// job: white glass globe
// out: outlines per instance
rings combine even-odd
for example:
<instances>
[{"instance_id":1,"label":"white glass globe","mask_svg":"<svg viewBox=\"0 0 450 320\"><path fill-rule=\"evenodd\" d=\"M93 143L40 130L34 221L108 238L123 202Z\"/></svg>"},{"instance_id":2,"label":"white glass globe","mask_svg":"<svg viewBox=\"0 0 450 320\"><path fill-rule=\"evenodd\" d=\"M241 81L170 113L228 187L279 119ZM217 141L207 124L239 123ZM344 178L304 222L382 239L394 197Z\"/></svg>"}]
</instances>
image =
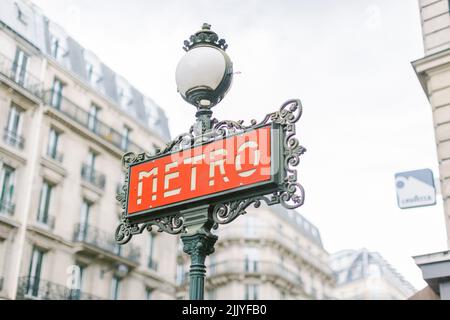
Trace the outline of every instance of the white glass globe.
<instances>
[{"instance_id":1,"label":"white glass globe","mask_svg":"<svg viewBox=\"0 0 450 320\"><path fill-rule=\"evenodd\" d=\"M195 88L203 87L211 90L215 90L218 87L225 75L227 66L226 59L223 53L219 50L213 47L205 46L201 46L192 49L185 54L179 62L176 69L176 79L177 89L183 97L186 97L186 92Z\"/></svg>"}]
</instances>

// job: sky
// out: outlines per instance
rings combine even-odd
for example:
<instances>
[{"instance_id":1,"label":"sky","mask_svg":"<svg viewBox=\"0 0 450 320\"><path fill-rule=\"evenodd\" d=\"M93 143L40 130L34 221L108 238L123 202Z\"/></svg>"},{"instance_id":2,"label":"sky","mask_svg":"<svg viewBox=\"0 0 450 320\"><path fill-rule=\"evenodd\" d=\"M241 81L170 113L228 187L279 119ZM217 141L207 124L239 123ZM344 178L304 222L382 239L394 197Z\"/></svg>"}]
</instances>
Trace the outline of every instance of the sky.
<instances>
[{"instance_id":1,"label":"sky","mask_svg":"<svg viewBox=\"0 0 450 320\"><path fill-rule=\"evenodd\" d=\"M439 195L435 206L401 210L397 206L394 178L396 172L430 168L437 178L438 168L431 109L410 62L424 56L418 2L414 0L279 1L263 0L193 0L189 1L145 0L33 0L47 16L61 25L81 44L96 53L101 60L161 106L166 111L172 137L188 130L194 121L195 108L183 101L176 91L175 68L183 54L182 43L206 21L218 35L226 39L229 46L227 50L236 72L231 89L222 102L213 109L215 118L239 120L263 119L266 114L277 110L284 101L298 97L303 103L303 114L297 126L297 135L307 152L302 156L298 175L306 193L305 204L297 210L318 227L326 250L331 253L341 250L364 248L378 252L419 290L425 286L420 270L414 263L413 256L447 249L442 199Z\"/></svg>"}]
</instances>

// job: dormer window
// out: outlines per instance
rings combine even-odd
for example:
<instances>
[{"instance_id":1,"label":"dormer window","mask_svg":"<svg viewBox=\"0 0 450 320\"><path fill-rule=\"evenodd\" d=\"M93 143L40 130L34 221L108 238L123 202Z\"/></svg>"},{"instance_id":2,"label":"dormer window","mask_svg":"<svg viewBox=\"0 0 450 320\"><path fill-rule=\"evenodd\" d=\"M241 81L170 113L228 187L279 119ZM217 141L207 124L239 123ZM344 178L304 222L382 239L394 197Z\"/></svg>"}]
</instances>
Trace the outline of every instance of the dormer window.
<instances>
[{"instance_id":1,"label":"dormer window","mask_svg":"<svg viewBox=\"0 0 450 320\"><path fill-rule=\"evenodd\" d=\"M50 52L52 57L56 59L58 59L59 49L60 44L59 43L59 39L53 36L51 38L51 52Z\"/></svg>"},{"instance_id":2,"label":"dormer window","mask_svg":"<svg viewBox=\"0 0 450 320\"><path fill-rule=\"evenodd\" d=\"M24 24L27 25L27 20L28 20L26 16L22 10L17 2L15 2L16 11L17 15L17 19Z\"/></svg>"},{"instance_id":3,"label":"dormer window","mask_svg":"<svg viewBox=\"0 0 450 320\"><path fill-rule=\"evenodd\" d=\"M94 83L93 79L94 75L94 69L92 64L91 63L87 63L86 67L87 75L88 79L90 83Z\"/></svg>"}]
</instances>

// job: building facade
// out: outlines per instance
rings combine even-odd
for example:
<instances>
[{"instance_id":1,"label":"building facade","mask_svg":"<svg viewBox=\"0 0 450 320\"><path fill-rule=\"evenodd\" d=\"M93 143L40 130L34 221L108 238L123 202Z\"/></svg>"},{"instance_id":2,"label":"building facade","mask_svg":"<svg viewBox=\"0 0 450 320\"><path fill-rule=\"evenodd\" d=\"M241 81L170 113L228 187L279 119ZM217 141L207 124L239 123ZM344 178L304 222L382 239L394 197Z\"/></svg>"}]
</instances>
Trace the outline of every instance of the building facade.
<instances>
[{"instance_id":1,"label":"building facade","mask_svg":"<svg viewBox=\"0 0 450 320\"><path fill-rule=\"evenodd\" d=\"M288 210L278 205L270 207L264 206L257 209L251 208L247 209L247 213L228 225L219 226L217 233L219 239L215 245L215 252L206 258L207 272L205 287L205 299L213 300L218 299L253 300L270 299L333 299L334 277L328 263L328 253L323 247L318 229L295 210ZM180 245L178 252L177 280L178 286L177 299L188 299L188 280L189 262Z\"/></svg>"},{"instance_id":2,"label":"building facade","mask_svg":"<svg viewBox=\"0 0 450 320\"><path fill-rule=\"evenodd\" d=\"M330 265L335 274L336 280L335 296L339 299L354 300L404 300L411 296L415 291L414 287L408 282L377 252L371 252L366 249L358 250L344 250L331 255L330 260Z\"/></svg>"},{"instance_id":3,"label":"building facade","mask_svg":"<svg viewBox=\"0 0 450 320\"><path fill-rule=\"evenodd\" d=\"M29 1L2 0L0 12L0 124L1 128L0 155L0 299L171 299L175 297L175 283L177 238L166 234L152 233L135 238L132 244L117 246L114 241L114 231L118 224L121 208L115 197L123 181L121 157L126 151L150 152L170 139L167 122L163 110L99 60L95 54L82 47L61 28L46 17Z\"/></svg>"},{"instance_id":4,"label":"building facade","mask_svg":"<svg viewBox=\"0 0 450 320\"><path fill-rule=\"evenodd\" d=\"M450 3L446 0L419 0L419 5L425 57L412 62L414 68L424 91L427 96L431 106L432 119L435 133L441 190L444 208L444 216L447 233L447 242L450 247ZM450 251L415 257L416 263L422 270L424 278L437 295L444 299L450 299Z\"/></svg>"}]
</instances>

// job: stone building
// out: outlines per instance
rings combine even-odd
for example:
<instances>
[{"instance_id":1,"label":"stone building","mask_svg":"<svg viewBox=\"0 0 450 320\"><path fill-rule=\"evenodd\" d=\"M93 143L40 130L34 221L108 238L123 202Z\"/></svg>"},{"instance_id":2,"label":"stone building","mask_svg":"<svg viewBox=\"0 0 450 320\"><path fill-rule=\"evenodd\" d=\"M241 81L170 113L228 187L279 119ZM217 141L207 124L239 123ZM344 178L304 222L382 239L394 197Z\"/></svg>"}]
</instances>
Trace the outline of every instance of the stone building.
<instances>
[{"instance_id":1,"label":"stone building","mask_svg":"<svg viewBox=\"0 0 450 320\"><path fill-rule=\"evenodd\" d=\"M450 3L446 0L419 0L419 5L425 57L412 62L413 67L431 106L432 124L435 130L435 134L439 172L444 211L444 219L447 231L448 246L450 246ZM450 251L444 251L415 257L415 262L421 268L424 279L435 293L443 299L450 299Z\"/></svg>"},{"instance_id":2,"label":"stone building","mask_svg":"<svg viewBox=\"0 0 450 320\"><path fill-rule=\"evenodd\" d=\"M401 276L379 253L369 251L366 249L358 250L343 250L332 255L330 261L330 266L334 271L336 278L335 296L339 299L354 300L403 300L411 296L415 291L414 287Z\"/></svg>"},{"instance_id":3,"label":"stone building","mask_svg":"<svg viewBox=\"0 0 450 320\"><path fill-rule=\"evenodd\" d=\"M120 207L114 197L122 184L121 155L127 151L150 151L170 140L167 122L163 110L100 60L96 55L80 45L61 28L42 14L40 10L29 1L2 0L0 14L0 124L1 128L0 153L0 297L8 299L170 299L175 297L176 238L165 234L146 234L121 247L114 243L114 231L119 221Z\"/></svg>"},{"instance_id":4,"label":"stone building","mask_svg":"<svg viewBox=\"0 0 450 320\"><path fill-rule=\"evenodd\" d=\"M207 276L205 286L205 299L213 300L218 299L252 300L271 299L333 299L334 277L332 271L328 264L329 255L322 245L319 229L294 210L288 210L278 205L271 207L249 208L246 215L240 217L231 224L220 226L217 232L219 238L215 245L215 253L206 258ZM177 298L182 299L188 298L188 280L189 262L180 245L178 252L177 281L178 285Z\"/></svg>"}]
</instances>

